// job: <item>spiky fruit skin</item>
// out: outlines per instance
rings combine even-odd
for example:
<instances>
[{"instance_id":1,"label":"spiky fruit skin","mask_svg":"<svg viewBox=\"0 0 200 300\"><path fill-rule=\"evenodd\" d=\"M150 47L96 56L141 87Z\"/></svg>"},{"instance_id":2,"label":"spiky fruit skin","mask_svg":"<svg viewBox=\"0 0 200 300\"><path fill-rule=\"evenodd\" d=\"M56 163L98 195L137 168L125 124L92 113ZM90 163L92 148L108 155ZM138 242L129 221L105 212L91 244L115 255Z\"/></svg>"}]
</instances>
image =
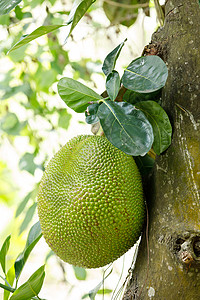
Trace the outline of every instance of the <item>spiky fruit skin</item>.
<instances>
[{"instance_id":1,"label":"spiky fruit skin","mask_svg":"<svg viewBox=\"0 0 200 300\"><path fill-rule=\"evenodd\" d=\"M40 186L38 196L38 213L44 237L47 243L54 252L64 261L77 266L88 268L95 268L103 266L115 260L127 251L137 240L141 232L144 219L145 211L141 178L139 172L132 156L127 155L112 145L105 137L86 135L82 135L74 138L61 148L50 161L44 173Z\"/></svg>"}]
</instances>

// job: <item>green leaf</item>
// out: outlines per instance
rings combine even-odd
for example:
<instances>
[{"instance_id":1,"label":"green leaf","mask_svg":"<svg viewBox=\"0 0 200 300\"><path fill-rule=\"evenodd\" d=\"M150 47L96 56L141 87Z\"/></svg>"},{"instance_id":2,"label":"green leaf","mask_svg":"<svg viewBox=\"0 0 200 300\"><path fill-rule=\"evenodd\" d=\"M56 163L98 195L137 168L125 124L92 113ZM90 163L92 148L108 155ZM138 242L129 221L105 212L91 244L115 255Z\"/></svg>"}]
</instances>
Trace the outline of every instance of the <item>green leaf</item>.
<instances>
[{"instance_id":1,"label":"green leaf","mask_svg":"<svg viewBox=\"0 0 200 300\"><path fill-rule=\"evenodd\" d=\"M10 300L27 300L35 296L37 296L40 291L42 287L45 275L44 268L44 266L41 266L37 271L33 273L29 279L16 290L10 298Z\"/></svg>"},{"instance_id":2,"label":"green leaf","mask_svg":"<svg viewBox=\"0 0 200 300\"><path fill-rule=\"evenodd\" d=\"M20 131L25 127L26 123L27 122L22 122L20 123L16 115L17 114L11 113L7 113L0 121L0 125L2 130L6 132L7 134L12 135L19 135Z\"/></svg>"},{"instance_id":3,"label":"green leaf","mask_svg":"<svg viewBox=\"0 0 200 300\"><path fill-rule=\"evenodd\" d=\"M22 0L1 0L0 3L0 15L6 14L10 12L13 8L19 4Z\"/></svg>"},{"instance_id":4,"label":"green leaf","mask_svg":"<svg viewBox=\"0 0 200 300\"><path fill-rule=\"evenodd\" d=\"M2 269L5 275L6 273L6 257L10 244L10 240L11 236L9 235L4 242L1 249L0 254L0 261Z\"/></svg>"},{"instance_id":5,"label":"green leaf","mask_svg":"<svg viewBox=\"0 0 200 300\"><path fill-rule=\"evenodd\" d=\"M124 42L121 43L113 50L107 55L103 63L102 69L103 73L107 76L114 70L117 59L118 58L121 51L127 39L125 39Z\"/></svg>"},{"instance_id":6,"label":"green leaf","mask_svg":"<svg viewBox=\"0 0 200 300\"><path fill-rule=\"evenodd\" d=\"M162 89L159 90L151 93L137 93L133 91L127 90L123 96L123 101L126 102L133 104L133 105L137 103L138 102L150 100L157 101L161 98L161 93Z\"/></svg>"},{"instance_id":7,"label":"green leaf","mask_svg":"<svg viewBox=\"0 0 200 300\"><path fill-rule=\"evenodd\" d=\"M16 18L18 18L20 20L24 19L23 18L23 13L20 7L17 5L15 8L15 12Z\"/></svg>"},{"instance_id":8,"label":"green leaf","mask_svg":"<svg viewBox=\"0 0 200 300\"><path fill-rule=\"evenodd\" d=\"M147 175L152 169L154 165L155 161L154 159L147 154L144 156L140 156L134 157L134 159L141 174L143 176Z\"/></svg>"},{"instance_id":9,"label":"green leaf","mask_svg":"<svg viewBox=\"0 0 200 300\"><path fill-rule=\"evenodd\" d=\"M98 122L99 120L97 116L97 112L100 104L98 103L94 103L90 105L89 105L86 112L85 111L86 121L88 124L94 124Z\"/></svg>"},{"instance_id":10,"label":"green leaf","mask_svg":"<svg viewBox=\"0 0 200 300\"><path fill-rule=\"evenodd\" d=\"M80 267L74 266L73 267L75 275L78 280L85 280L87 275L87 273L85 269Z\"/></svg>"},{"instance_id":11,"label":"green leaf","mask_svg":"<svg viewBox=\"0 0 200 300\"><path fill-rule=\"evenodd\" d=\"M151 124L153 129L154 136L153 149L157 155L158 155L167 149L171 143L172 128L167 114L164 110L159 104L154 101L143 101L145 102L140 102L135 105L135 106L143 112Z\"/></svg>"},{"instance_id":12,"label":"green leaf","mask_svg":"<svg viewBox=\"0 0 200 300\"><path fill-rule=\"evenodd\" d=\"M59 81L58 86L58 92L61 98L66 104L66 105L72 109L76 112L80 113L85 111L90 102L93 102L103 98L102 97L91 89L81 83L70 78L64 77Z\"/></svg>"},{"instance_id":13,"label":"green leaf","mask_svg":"<svg viewBox=\"0 0 200 300\"><path fill-rule=\"evenodd\" d=\"M162 88L165 84L167 79L168 73L167 67L163 60L157 56L153 55L150 56L140 57L132 61L125 71L122 77L122 83L127 89L132 90L139 93L148 93L153 92Z\"/></svg>"},{"instance_id":14,"label":"green leaf","mask_svg":"<svg viewBox=\"0 0 200 300\"><path fill-rule=\"evenodd\" d=\"M35 155L32 153L25 153L21 158L19 162L19 166L20 170L25 170L33 175L34 175L35 169L36 171L37 166L34 162Z\"/></svg>"},{"instance_id":15,"label":"green leaf","mask_svg":"<svg viewBox=\"0 0 200 300\"><path fill-rule=\"evenodd\" d=\"M15 273L14 264L8 271L6 275L6 279L7 281L10 285L11 286L12 286L15 278ZM4 291L4 296L3 300L8 300L10 293L9 291L5 290Z\"/></svg>"},{"instance_id":16,"label":"green leaf","mask_svg":"<svg viewBox=\"0 0 200 300\"><path fill-rule=\"evenodd\" d=\"M109 2L104 1L103 4L103 9L108 19L110 20L111 24L116 24L114 25L122 24L128 27L132 25L136 21L138 13L138 8L131 7L126 7L126 6L138 4L141 2L143 3L145 1L131 0L112 0L112 2L107 1ZM122 5L123 6L121 8L120 5ZM123 7L124 4L125 7Z\"/></svg>"},{"instance_id":17,"label":"green leaf","mask_svg":"<svg viewBox=\"0 0 200 300\"><path fill-rule=\"evenodd\" d=\"M108 95L113 102L116 98L118 94L120 86L120 77L118 72L114 70L107 76L106 83L106 88Z\"/></svg>"},{"instance_id":18,"label":"green leaf","mask_svg":"<svg viewBox=\"0 0 200 300\"><path fill-rule=\"evenodd\" d=\"M64 129L68 129L69 125L70 125L70 121L72 117L73 116L69 113L68 113L66 109L64 109L59 112L58 126L64 128Z\"/></svg>"},{"instance_id":19,"label":"green leaf","mask_svg":"<svg viewBox=\"0 0 200 300\"><path fill-rule=\"evenodd\" d=\"M8 53L9 53L27 44L33 40L39 37L49 33L62 27L67 25L48 25L46 26L41 26L35 30L31 33L27 35L22 36L21 40L14 45L9 51Z\"/></svg>"},{"instance_id":20,"label":"green leaf","mask_svg":"<svg viewBox=\"0 0 200 300\"><path fill-rule=\"evenodd\" d=\"M18 281L18 279L26 262L30 254L34 247L40 239L42 235L41 229L39 221L33 225L30 230L28 235L25 247L23 251L18 257L15 262L15 276Z\"/></svg>"},{"instance_id":21,"label":"green leaf","mask_svg":"<svg viewBox=\"0 0 200 300\"><path fill-rule=\"evenodd\" d=\"M70 27L69 32L65 41L66 42L69 36L77 24L84 15L88 9L95 1L96 0L75 0L73 4L72 10L71 11L69 15L69 18L67 24L70 24Z\"/></svg>"},{"instance_id":22,"label":"green leaf","mask_svg":"<svg viewBox=\"0 0 200 300\"><path fill-rule=\"evenodd\" d=\"M103 289L101 289L96 293L98 294L102 294L100 295L104 294L102 295L106 294L109 294L113 291L110 289L105 289L107 288Z\"/></svg>"},{"instance_id":23,"label":"green leaf","mask_svg":"<svg viewBox=\"0 0 200 300\"><path fill-rule=\"evenodd\" d=\"M125 102L120 102L118 103L111 101L102 100L103 104L99 107L97 115L98 115L102 127L105 135L111 143L122 151L133 156L144 155L149 151L152 145L153 141L153 131L151 125L143 113L132 105Z\"/></svg>"},{"instance_id":24,"label":"green leaf","mask_svg":"<svg viewBox=\"0 0 200 300\"><path fill-rule=\"evenodd\" d=\"M16 218L22 213L28 202L31 197L32 193L32 191L28 193L25 197L20 203L16 211L15 218Z\"/></svg>"},{"instance_id":25,"label":"green leaf","mask_svg":"<svg viewBox=\"0 0 200 300\"><path fill-rule=\"evenodd\" d=\"M27 228L33 217L37 206L37 203L34 203L33 205L29 207L27 211L24 219L21 225L19 230L19 234L20 234Z\"/></svg>"}]
</instances>

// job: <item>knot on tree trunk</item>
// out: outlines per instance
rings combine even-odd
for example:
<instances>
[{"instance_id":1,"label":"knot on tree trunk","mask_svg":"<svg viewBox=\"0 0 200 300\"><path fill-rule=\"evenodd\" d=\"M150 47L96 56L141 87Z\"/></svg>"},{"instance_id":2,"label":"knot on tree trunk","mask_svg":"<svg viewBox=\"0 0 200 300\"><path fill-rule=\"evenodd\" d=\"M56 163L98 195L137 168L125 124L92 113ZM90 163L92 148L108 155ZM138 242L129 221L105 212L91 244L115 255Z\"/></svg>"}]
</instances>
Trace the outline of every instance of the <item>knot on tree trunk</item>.
<instances>
[{"instance_id":1,"label":"knot on tree trunk","mask_svg":"<svg viewBox=\"0 0 200 300\"><path fill-rule=\"evenodd\" d=\"M200 232L184 232L183 234L174 236L172 239L172 251L173 253L176 257L179 263L183 265L186 270L187 270L191 267L195 268L196 269L200 269Z\"/></svg>"}]
</instances>

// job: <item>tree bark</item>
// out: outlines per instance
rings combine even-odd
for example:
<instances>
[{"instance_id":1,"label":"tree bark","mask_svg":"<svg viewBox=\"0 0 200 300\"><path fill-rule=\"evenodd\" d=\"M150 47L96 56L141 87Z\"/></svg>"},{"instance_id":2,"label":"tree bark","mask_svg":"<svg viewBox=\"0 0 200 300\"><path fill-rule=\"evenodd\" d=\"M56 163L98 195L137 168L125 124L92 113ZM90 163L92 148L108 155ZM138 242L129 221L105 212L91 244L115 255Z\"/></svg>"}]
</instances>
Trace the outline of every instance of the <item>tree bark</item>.
<instances>
[{"instance_id":1,"label":"tree bark","mask_svg":"<svg viewBox=\"0 0 200 300\"><path fill-rule=\"evenodd\" d=\"M130 281L126 289L123 300L137 299L144 300L148 299L169 300L200 300L200 294L200 27L199 23L200 17L199 0L166 0L165 7L165 24L152 36L152 44L159 49L158 53L167 64L169 73L168 79L162 94L162 105L169 115L173 128L173 137L171 146L164 154L157 157L154 170L145 187L145 191L149 215L149 225L148 238L143 234L135 267Z\"/></svg>"}]
</instances>

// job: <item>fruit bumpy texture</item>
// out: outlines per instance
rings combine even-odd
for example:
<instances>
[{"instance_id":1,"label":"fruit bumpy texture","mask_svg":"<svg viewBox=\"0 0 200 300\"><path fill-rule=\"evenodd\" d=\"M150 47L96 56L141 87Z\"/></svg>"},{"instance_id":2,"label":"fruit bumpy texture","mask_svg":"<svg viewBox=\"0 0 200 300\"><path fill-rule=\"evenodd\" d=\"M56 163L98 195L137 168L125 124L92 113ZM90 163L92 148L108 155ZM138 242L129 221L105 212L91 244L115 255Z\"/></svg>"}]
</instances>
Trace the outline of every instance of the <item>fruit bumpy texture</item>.
<instances>
[{"instance_id":1,"label":"fruit bumpy texture","mask_svg":"<svg viewBox=\"0 0 200 300\"><path fill-rule=\"evenodd\" d=\"M44 237L47 243L54 252L64 261L77 266L88 268L95 268L103 266L113 261L119 257L132 247L139 237L141 232L145 213L145 209L141 179L139 172L132 156L126 154L113 146L104 136L80 135L71 140L57 152L48 165L44 173L40 186L38 196L38 213Z\"/></svg>"}]
</instances>

